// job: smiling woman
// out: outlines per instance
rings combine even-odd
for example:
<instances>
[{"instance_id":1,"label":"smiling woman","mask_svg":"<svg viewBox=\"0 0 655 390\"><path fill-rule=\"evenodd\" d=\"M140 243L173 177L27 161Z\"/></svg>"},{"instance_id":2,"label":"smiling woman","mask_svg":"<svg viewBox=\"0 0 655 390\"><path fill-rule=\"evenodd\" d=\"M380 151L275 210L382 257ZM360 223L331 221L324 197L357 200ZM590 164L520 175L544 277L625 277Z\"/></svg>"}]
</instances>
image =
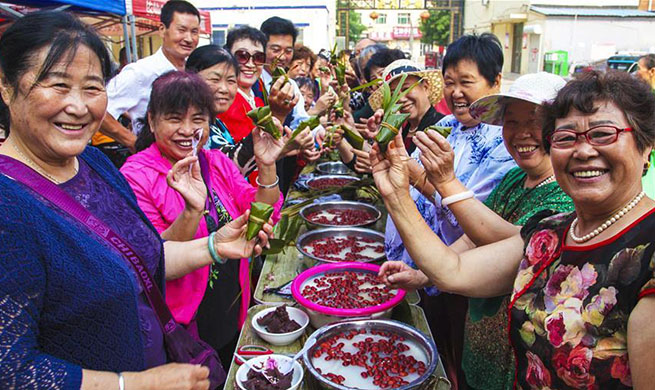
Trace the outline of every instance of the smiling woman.
<instances>
[{"instance_id":1,"label":"smiling woman","mask_svg":"<svg viewBox=\"0 0 655 390\"><path fill-rule=\"evenodd\" d=\"M136 203L133 192L106 157L86 145L104 117L107 103L104 81L110 73L110 61L106 48L94 30L69 14L58 12L34 12L16 21L0 38L0 67L1 117L10 119L3 124L10 134L0 150L0 275L12 277L0 277L0 321L5 342L0 347L0 388L31 388L47 386L60 389L124 388L143 389L215 389L226 376L212 349L198 344L178 325L163 327L170 315L166 310L155 311L149 298L161 298L165 278L175 279L207 266L217 259L238 258L262 251L260 246L241 237L248 220L247 212L211 237L187 242L163 241ZM182 351L191 345L204 351L203 366L185 364L192 359L170 351ZM259 237L265 246L272 227L267 224ZM110 244L119 241L123 247L135 248L129 255ZM138 272L131 261L136 257L141 265ZM144 286L154 286L146 295Z\"/></svg>"},{"instance_id":2,"label":"smiling woman","mask_svg":"<svg viewBox=\"0 0 655 390\"><path fill-rule=\"evenodd\" d=\"M494 297L510 293L508 326L517 367L514 385L523 388L555 388L650 389L655 378L655 363L651 358L655 342L655 242L652 233L655 229L655 202L642 194L641 179L648 153L655 142L655 100L646 85L622 72L590 72L570 82L560 90L552 103L545 103L542 142L551 159L557 181L573 201L575 211L570 213L541 212L526 220L520 233L500 241L472 249L461 246L448 247L423 223L416 224L418 213L406 189L408 173L398 144L393 145L386 161L373 155L375 181L409 252L428 280L442 290L479 298ZM400 287L414 278L416 271L399 262L386 262L379 273L391 287Z\"/></svg>"},{"instance_id":3,"label":"smiling woman","mask_svg":"<svg viewBox=\"0 0 655 390\"><path fill-rule=\"evenodd\" d=\"M140 134L137 143L140 152L128 158L121 171L136 194L138 204L161 235L167 240L184 241L205 237L217 231L250 208L251 202L257 201L276 206L275 221L283 200L276 182L275 162L282 147L283 140L276 141L269 135L258 130L253 131L254 153L259 171L258 182L264 184L254 187L247 182L229 158L219 150L203 150L202 146L207 140L210 119L218 105L210 87L198 73L172 72L158 78L153 84L148 110L148 123ZM230 364L234 347L230 344L243 323L250 300L249 261L245 258L204 267L183 277L168 281L166 285L166 301L176 320L192 329L198 328L200 336L218 350L224 364ZM194 145L194 136L199 133L203 134L199 143ZM192 163L192 155L198 154L198 164ZM177 169L182 164L186 169Z\"/></svg>"}]
</instances>

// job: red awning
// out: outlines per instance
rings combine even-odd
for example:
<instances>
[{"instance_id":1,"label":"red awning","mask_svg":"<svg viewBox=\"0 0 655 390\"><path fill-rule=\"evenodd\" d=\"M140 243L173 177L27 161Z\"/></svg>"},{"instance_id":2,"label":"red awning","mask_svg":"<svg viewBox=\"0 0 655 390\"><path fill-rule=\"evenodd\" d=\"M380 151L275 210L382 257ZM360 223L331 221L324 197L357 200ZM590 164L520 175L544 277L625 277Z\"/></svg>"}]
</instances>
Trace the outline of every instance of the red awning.
<instances>
[{"instance_id":1,"label":"red awning","mask_svg":"<svg viewBox=\"0 0 655 390\"><path fill-rule=\"evenodd\" d=\"M132 0L133 8L133 15L145 18L159 22L159 20L161 9L167 0ZM211 34L212 31L210 11L206 11L200 10L201 21L200 28L202 34Z\"/></svg>"}]
</instances>

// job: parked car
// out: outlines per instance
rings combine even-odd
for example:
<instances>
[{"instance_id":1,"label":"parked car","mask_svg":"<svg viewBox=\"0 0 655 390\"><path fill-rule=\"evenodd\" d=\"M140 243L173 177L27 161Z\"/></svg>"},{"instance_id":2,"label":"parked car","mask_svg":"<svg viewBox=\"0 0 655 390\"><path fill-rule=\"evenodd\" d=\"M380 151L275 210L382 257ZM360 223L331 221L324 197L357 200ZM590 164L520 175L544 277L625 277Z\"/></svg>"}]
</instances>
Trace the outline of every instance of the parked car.
<instances>
[{"instance_id":1,"label":"parked car","mask_svg":"<svg viewBox=\"0 0 655 390\"><path fill-rule=\"evenodd\" d=\"M641 56L629 55L614 55L616 56L609 57L607 61L607 65L608 69L612 69L621 71L632 72L636 70L636 64Z\"/></svg>"}]
</instances>

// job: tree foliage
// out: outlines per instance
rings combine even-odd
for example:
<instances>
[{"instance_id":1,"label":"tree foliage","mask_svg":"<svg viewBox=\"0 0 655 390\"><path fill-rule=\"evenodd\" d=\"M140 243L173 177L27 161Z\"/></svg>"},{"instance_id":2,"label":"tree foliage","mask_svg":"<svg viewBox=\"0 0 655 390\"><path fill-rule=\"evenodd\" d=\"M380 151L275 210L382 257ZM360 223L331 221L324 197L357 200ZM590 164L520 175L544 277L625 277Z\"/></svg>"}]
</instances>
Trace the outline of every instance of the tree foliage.
<instances>
[{"instance_id":1,"label":"tree foliage","mask_svg":"<svg viewBox=\"0 0 655 390\"><path fill-rule=\"evenodd\" d=\"M430 17L423 21L422 21L419 27L422 34L421 42L425 44L433 44L445 46L449 43L450 37L450 31L451 15L449 10L429 10Z\"/></svg>"},{"instance_id":2,"label":"tree foliage","mask_svg":"<svg viewBox=\"0 0 655 390\"><path fill-rule=\"evenodd\" d=\"M349 10L349 42L355 42L359 40L361 36L362 32L363 32L368 28L363 24L361 22L361 15L353 10Z\"/></svg>"}]
</instances>

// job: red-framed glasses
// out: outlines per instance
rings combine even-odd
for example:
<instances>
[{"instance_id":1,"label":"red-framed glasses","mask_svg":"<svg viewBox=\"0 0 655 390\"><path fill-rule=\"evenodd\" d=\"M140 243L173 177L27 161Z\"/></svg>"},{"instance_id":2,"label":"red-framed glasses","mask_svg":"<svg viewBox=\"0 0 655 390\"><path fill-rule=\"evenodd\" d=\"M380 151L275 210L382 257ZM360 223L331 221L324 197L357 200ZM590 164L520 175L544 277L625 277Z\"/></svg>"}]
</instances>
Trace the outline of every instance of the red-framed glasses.
<instances>
[{"instance_id":1,"label":"red-framed glasses","mask_svg":"<svg viewBox=\"0 0 655 390\"><path fill-rule=\"evenodd\" d=\"M621 132L629 132L634 130L630 127L622 128L610 125L598 125L600 126L595 126L583 132L576 132L572 130L558 130L549 135L547 138L553 148L562 149L572 148L580 137L584 137L589 144L595 146L603 146L611 144L617 141L618 137Z\"/></svg>"}]
</instances>

